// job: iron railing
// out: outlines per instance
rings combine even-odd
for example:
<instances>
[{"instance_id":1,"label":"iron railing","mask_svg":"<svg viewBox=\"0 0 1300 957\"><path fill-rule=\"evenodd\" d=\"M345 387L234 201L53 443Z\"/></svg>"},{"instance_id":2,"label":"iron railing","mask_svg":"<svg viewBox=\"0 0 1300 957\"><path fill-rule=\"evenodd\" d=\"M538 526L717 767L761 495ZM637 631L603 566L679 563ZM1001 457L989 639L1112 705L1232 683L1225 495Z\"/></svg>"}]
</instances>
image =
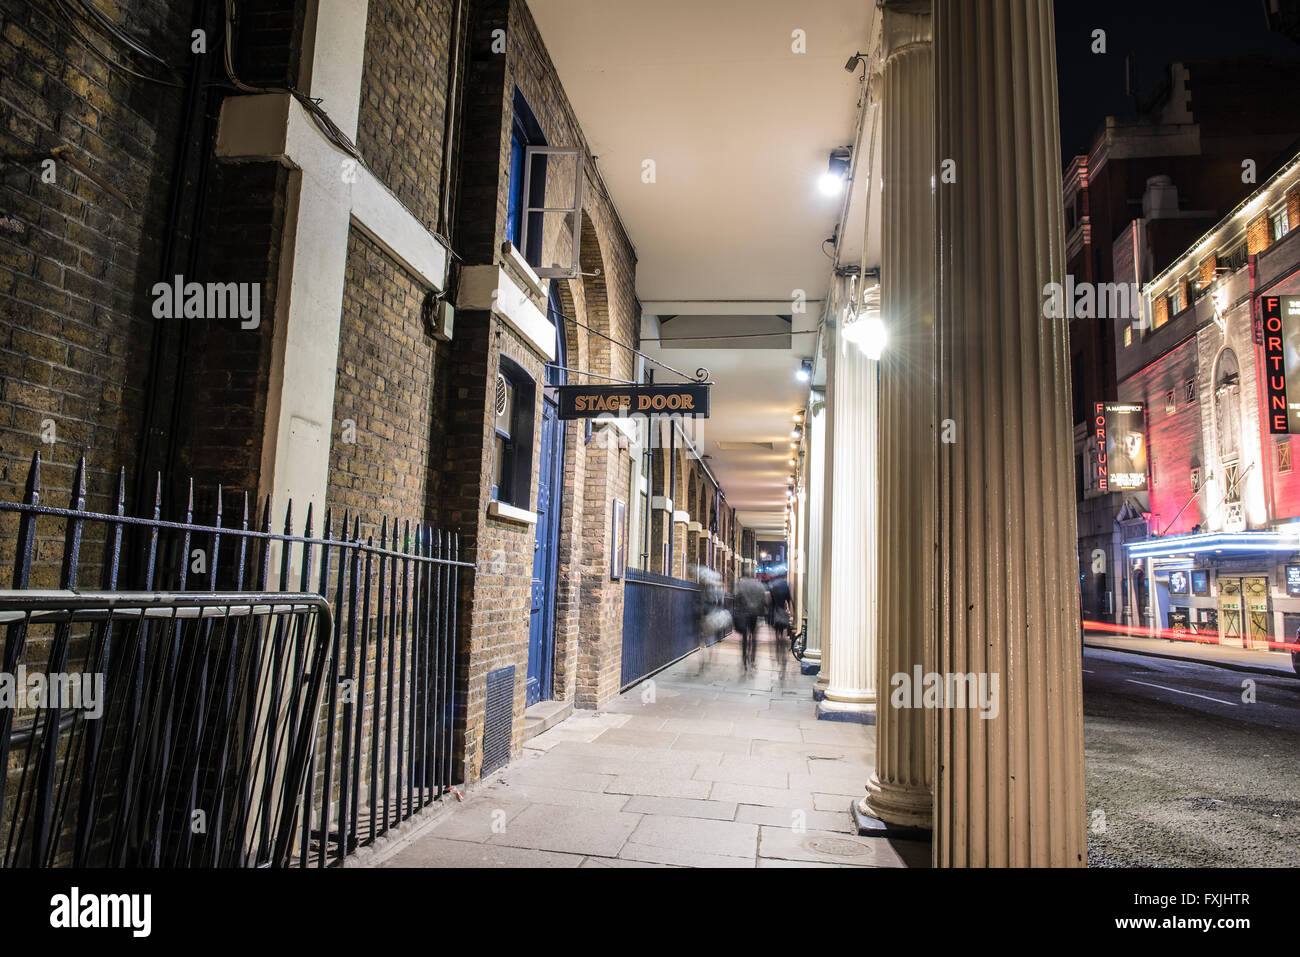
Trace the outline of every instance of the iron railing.
<instances>
[{"instance_id":1,"label":"iron railing","mask_svg":"<svg viewBox=\"0 0 1300 957\"><path fill-rule=\"evenodd\" d=\"M296 536L289 504L281 532L272 532L269 498L254 528L246 494L235 525L224 522L222 492L217 490L211 524L197 522L192 482L182 521L163 521L159 480L150 518L125 515L126 472L119 472L112 514L86 511L86 463L79 463L67 509L41 504L40 456L34 456L22 503L0 503L0 522L16 516L12 587L0 604L7 617L0 675L68 673L71 663L103 678L105 712L97 721L74 709L0 707L0 840L9 839L0 862L11 864L273 865L323 866L340 861L445 794L452 784L455 648L460 560L457 536L420 524L386 519L363 539L360 516L344 512L339 528L329 509L317 538L310 507ZM90 565L99 572L97 593L83 591Z\"/></svg>"},{"instance_id":2,"label":"iron railing","mask_svg":"<svg viewBox=\"0 0 1300 957\"><path fill-rule=\"evenodd\" d=\"M645 677L698 648L702 642L696 614L699 586L694 583L628 567L625 574L621 674L621 688L625 689Z\"/></svg>"},{"instance_id":3,"label":"iron railing","mask_svg":"<svg viewBox=\"0 0 1300 957\"><path fill-rule=\"evenodd\" d=\"M0 856L5 866L196 866L282 865L288 862L328 663L330 608L323 598L292 593L252 596L223 593L80 593L69 591L0 591L0 623L5 623L19 662L10 672L22 697L0 716L0 748L13 781ZM42 663L23 651L47 649Z\"/></svg>"}]
</instances>

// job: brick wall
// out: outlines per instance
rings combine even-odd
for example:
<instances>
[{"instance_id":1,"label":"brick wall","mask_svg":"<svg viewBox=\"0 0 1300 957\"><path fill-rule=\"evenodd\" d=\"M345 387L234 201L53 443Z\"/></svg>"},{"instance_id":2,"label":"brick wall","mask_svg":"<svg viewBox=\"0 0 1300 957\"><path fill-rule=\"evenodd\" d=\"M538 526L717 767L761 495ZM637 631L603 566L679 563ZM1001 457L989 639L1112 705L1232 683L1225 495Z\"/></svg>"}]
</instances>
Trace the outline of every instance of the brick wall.
<instances>
[{"instance_id":1,"label":"brick wall","mask_svg":"<svg viewBox=\"0 0 1300 957\"><path fill-rule=\"evenodd\" d=\"M86 454L91 471L91 507L104 507L117 467L132 464L140 429L153 326L147 295L159 264L167 192L182 101L179 90L151 85L147 96L137 82L84 47L50 5L14 0L0 9L0 148L6 162L0 185L0 215L13 225L0 233L0 496L16 497L33 450L41 447L47 489L61 505L79 455ZM189 6L158 0L129 0L118 5L119 16L129 17L134 35L175 62L184 62ZM130 208L68 161L56 159L53 182L43 181L44 162L59 148L128 198ZM41 421L54 421L58 442L41 446Z\"/></svg>"},{"instance_id":2,"label":"brick wall","mask_svg":"<svg viewBox=\"0 0 1300 957\"><path fill-rule=\"evenodd\" d=\"M372 170L431 232L437 225L441 182L451 24L453 0L370 0L366 28L365 69L356 144Z\"/></svg>"},{"instance_id":3,"label":"brick wall","mask_svg":"<svg viewBox=\"0 0 1300 957\"><path fill-rule=\"evenodd\" d=\"M365 534L372 534L380 516L421 522L426 516L428 497L435 341L426 329L421 310L428 291L359 229L350 232L334 406L327 502L337 516L344 510L362 514Z\"/></svg>"}]
</instances>

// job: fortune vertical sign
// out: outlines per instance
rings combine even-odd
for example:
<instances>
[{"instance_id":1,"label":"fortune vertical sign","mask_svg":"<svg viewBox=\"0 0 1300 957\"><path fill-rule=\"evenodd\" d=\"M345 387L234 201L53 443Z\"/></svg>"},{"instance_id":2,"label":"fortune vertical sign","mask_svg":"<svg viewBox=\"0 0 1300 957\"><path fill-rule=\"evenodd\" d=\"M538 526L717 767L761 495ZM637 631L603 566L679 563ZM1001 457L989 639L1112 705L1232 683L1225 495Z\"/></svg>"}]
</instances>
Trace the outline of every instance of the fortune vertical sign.
<instances>
[{"instance_id":1,"label":"fortune vertical sign","mask_svg":"<svg viewBox=\"0 0 1300 957\"><path fill-rule=\"evenodd\" d=\"M1145 405L1141 403L1095 403L1094 432L1097 441L1098 457L1097 487L1102 491L1140 491L1147 488L1148 461L1146 439Z\"/></svg>"},{"instance_id":2,"label":"fortune vertical sign","mask_svg":"<svg viewBox=\"0 0 1300 957\"><path fill-rule=\"evenodd\" d=\"M1270 434L1300 433L1300 296L1264 296L1262 300L1262 338L1266 377L1267 412Z\"/></svg>"}]
</instances>

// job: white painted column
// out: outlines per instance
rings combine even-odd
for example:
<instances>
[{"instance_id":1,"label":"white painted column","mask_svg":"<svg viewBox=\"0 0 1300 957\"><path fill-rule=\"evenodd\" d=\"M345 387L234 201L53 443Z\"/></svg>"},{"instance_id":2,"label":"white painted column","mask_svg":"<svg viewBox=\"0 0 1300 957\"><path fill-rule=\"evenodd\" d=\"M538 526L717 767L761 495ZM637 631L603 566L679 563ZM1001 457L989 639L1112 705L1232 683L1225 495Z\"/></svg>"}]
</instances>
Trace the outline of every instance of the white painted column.
<instances>
[{"instance_id":1,"label":"white painted column","mask_svg":"<svg viewBox=\"0 0 1300 957\"><path fill-rule=\"evenodd\" d=\"M926 654L935 623L935 449L936 445L934 285L935 277L934 86L929 14L902 13L884 9L882 216L882 316L890 335L881 363L880 474L880 554L889 558L881 563L880 622L877 686L886 698L877 712L876 765L858 809L860 816L897 827L930 829L932 816L933 714L906 695L891 696L893 676L929 673L933 653Z\"/></svg>"},{"instance_id":2,"label":"white painted column","mask_svg":"<svg viewBox=\"0 0 1300 957\"><path fill-rule=\"evenodd\" d=\"M1086 863L1079 601L1076 557L1069 349L1066 320L1044 318L1042 288L1065 275L1061 168L1052 0L933 0L938 160L952 160L956 181L937 185L939 416L956 422L956 443L939 445L939 623L936 671L996 677L995 711L953 707L938 710L934 848L938 866L1082 866Z\"/></svg>"},{"instance_id":3,"label":"white painted column","mask_svg":"<svg viewBox=\"0 0 1300 957\"><path fill-rule=\"evenodd\" d=\"M808 623L804 662L809 667L820 667L822 659L821 636L822 557L825 484L825 433L826 411L824 394L813 393L806 419L808 424L807 461L808 480L807 567L806 587Z\"/></svg>"},{"instance_id":4,"label":"white painted column","mask_svg":"<svg viewBox=\"0 0 1300 957\"><path fill-rule=\"evenodd\" d=\"M832 438L834 449L831 489L834 517L831 528L830 605L822 647L830 652L828 682L817 712L820 719L872 723L875 717L876 691L878 502L877 497L878 362L869 358L857 345L845 341L837 332L833 343L834 409Z\"/></svg>"},{"instance_id":5,"label":"white painted column","mask_svg":"<svg viewBox=\"0 0 1300 957\"><path fill-rule=\"evenodd\" d=\"M830 439L833 435L837 401L835 375L839 322L834 320L826 325L821 341L826 367L826 385L824 407L822 471L822 516L820 542L819 597L819 626L821 654L820 670L813 691L814 700L822 701L830 678L829 667L833 650L828 636L831 618L831 575L833 559L834 479L835 448ZM842 305L839 301L839 285L832 285L830 316L834 317Z\"/></svg>"}]
</instances>

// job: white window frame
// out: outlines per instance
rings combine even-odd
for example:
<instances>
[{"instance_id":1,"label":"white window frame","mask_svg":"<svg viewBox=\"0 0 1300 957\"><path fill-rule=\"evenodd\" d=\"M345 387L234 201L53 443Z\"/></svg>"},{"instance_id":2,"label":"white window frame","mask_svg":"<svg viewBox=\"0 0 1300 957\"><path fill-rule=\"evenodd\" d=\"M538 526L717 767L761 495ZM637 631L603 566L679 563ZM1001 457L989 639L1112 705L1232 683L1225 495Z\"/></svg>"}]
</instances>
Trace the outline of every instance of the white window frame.
<instances>
[{"instance_id":1,"label":"white window frame","mask_svg":"<svg viewBox=\"0 0 1300 957\"><path fill-rule=\"evenodd\" d=\"M567 213L572 215L571 263L567 266L548 266L537 264L532 267L540 279L560 278L565 279L577 278L580 271L580 243L581 215L585 166L582 151L576 148L541 146L526 146L522 190L522 203L520 231L520 249L527 255L531 214L536 213L546 214ZM530 205L531 198L529 187L532 181L531 172L533 157L538 155L549 156L568 156L573 158L575 172L572 205L554 207L548 206L534 207ZM541 202L546 203L545 188Z\"/></svg>"}]
</instances>

